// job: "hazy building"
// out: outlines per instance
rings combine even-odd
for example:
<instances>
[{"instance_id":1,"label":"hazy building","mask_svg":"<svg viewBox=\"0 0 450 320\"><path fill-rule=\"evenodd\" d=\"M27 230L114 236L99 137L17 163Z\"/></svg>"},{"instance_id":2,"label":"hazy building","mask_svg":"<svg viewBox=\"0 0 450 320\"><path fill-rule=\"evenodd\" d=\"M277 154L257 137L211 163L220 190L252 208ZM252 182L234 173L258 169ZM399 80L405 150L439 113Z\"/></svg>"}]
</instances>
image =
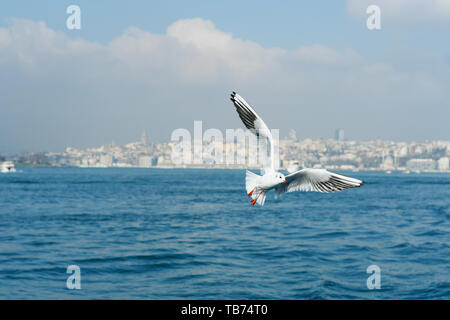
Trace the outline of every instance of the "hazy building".
<instances>
[{"instance_id":1,"label":"hazy building","mask_svg":"<svg viewBox=\"0 0 450 320\"><path fill-rule=\"evenodd\" d=\"M432 159L411 159L407 161L406 166L409 170L418 171L422 171L435 170L436 168L436 163L437 162Z\"/></svg>"},{"instance_id":2,"label":"hazy building","mask_svg":"<svg viewBox=\"0 0 450 320\"><path fill-rule=\"evenodd\" d=\"M153 157L149 156L140 156L138 161L139 167L144 168L148 168L152 166L153 162Z\"/></svg>"},{"instance_id":3,"label":"hazy building","mask_svg":"<svg viewBox=\"0 0 450 320\"><path fill-rule=\"evenodd\" d=\"M337 129L335 133L335 139L339 141L344 141L344 129Z\"/></svg>"},{"instance_id":4,"label":"hazy building","mask_svg":"<svg viewBox=\"0 0 450 320\"><path fill-rule=\"evenodd\" d=\"M289 132L289 134L288 139L292 141L297 141L296 131L292 129Z\"/></svg>"},{"instance_id":5,"label":"hazy building","mask_svg":"<svg viewBox=\"0 0 450 320\"><path fill-rule=\"evenodd\" d=\"M443 157L438 160L438 169L442 171L448 171L449 169L449 158L447 157Z\"/></svg>"},{"instance_id":6,"label":"hazy building","mask_svg":"<svg viewBox=\"0 0 450 320\"><path fill-rule=\"evenodd\" d=\"M393 170L395 166L394 165L394 161L392 157L391 156L387 156L382 163L381 162L380 168L384 170Z\"/></svg>"},{"instance_id":7,"label":"hazy building","mask_svg":"<svg viewBox=\"0 0 450 320\"><path fill-rule=\"evenodd\" d=\"M112 166L113 162L113 158L111 154L100 155L100 161L99 161L101 166L109 167Z\"/></svg>"}]
</instances>

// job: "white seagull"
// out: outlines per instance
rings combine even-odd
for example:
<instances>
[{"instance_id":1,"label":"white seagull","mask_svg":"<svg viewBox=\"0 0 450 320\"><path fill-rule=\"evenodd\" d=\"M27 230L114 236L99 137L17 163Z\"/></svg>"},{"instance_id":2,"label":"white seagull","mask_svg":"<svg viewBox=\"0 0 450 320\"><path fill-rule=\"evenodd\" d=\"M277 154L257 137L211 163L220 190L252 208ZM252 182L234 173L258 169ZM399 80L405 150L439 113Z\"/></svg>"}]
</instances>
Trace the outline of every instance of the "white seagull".
<instances>
[{"instance_id":1,"label":"white seagull","mask_svg":"<svg viewBox=\"0 0 450 320\"><path fill-rule=\"evenodd\" d=\"M275 171L274 162L274 151L273 138L269 129L262 119L244 99L234 91L231 95L231 100L236 108L240 118L248 130L256 135L259 145L266 147L266 152L263 161L262 176L246 170L246 190L253 206L256 202L263 207L267 192L274 189L276 197L286 192L301 191L331 192L338 191L349 188L356 188L362 186L364 181L330 172L324 169L318 169L306 168L290 174L286 176L279 172Z\"/></svg>"}]
</instances>

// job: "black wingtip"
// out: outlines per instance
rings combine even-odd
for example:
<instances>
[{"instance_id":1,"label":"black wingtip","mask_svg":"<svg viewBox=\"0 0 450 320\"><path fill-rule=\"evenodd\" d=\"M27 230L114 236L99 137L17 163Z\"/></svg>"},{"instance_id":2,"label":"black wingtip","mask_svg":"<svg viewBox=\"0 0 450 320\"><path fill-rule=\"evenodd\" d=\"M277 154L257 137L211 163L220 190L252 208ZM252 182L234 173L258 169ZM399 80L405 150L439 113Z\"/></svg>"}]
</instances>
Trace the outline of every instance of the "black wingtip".
<instances>
[{"instance_id":1,"label":"black wingtip","mask_svg":"<svg viewBox=\"0 0 450 320\"><path fill-rule=\"evenodd\" d=\"M355 187L358 188L362 187L365 183L365 181L363 181L357 186Z\"/></svg>"}]
</instances>

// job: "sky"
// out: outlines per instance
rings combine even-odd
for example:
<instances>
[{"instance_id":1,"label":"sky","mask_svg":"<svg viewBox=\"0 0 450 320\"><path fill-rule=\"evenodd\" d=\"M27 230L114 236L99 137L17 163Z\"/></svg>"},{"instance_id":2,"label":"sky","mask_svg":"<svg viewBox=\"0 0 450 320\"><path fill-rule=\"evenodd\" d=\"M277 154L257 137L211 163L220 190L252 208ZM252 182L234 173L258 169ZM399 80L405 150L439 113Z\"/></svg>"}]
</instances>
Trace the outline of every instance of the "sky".
<instances>
[{"instance_id":1,"label":"sky","mask_svg":"<svg viewBox=\"0 0 450 320\"><path fill-rule=\"evenodd\" d=\"M242 128L241 123L229 99L230 91L236 91L248 101L271 128L279 129L282 137L292 129L296 130L299 138L333 138L336 128L343 128L347 139L358 140L384 139L400 141L423 140L450 140L450 0L396 0L284 1L280 3L265 1L57 1L18 1L0 2L0 154L39 151L61 152L68 146L79 148L96 147L112 141L121 144L138 140L145 128L151 142L166 142L177 127L193 131L194 120L203 120L203 128ZM68 30L66 8L73 3L81 8L81 30ZM380 8L381 30L368 30L366 8L373 3Z\"/></svg>"}]
</instances>

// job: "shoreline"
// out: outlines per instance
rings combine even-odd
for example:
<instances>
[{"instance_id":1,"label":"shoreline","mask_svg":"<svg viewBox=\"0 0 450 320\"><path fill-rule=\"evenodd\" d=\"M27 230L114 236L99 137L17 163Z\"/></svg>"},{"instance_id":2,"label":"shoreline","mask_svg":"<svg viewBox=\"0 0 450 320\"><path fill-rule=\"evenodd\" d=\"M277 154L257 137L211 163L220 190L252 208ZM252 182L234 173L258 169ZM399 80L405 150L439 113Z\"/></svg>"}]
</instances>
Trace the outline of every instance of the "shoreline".
<instances>
[{"instance_id":1,"label":"shoreline","mask_svg":"<svg viewBox=\"0 0 450 320\"><path fill-rule=\"evenodd\" d=\"M261 168L233 167L221 167L199 166L187 166L183 167L179 166L154 166L150 167L128 166L63 166L41 165L23 165L17 164L15 169L34 168L69 168L92 169L192 169L196 170L200 169L205 170L244 170L259 171ZM325 168L320 169L325 169L331 171L335 171L356 172L354 173L363 172L383 172L387 174L400 173L409 174L432 173L450 173L450 170L446 171L436 170L425 170L421 171L403 170L385 170L377 168L367 168L356 170L347 169L331 168ZM287 171L287 168L279 168L278 171Z\"/></svg>"}]
</instances>

